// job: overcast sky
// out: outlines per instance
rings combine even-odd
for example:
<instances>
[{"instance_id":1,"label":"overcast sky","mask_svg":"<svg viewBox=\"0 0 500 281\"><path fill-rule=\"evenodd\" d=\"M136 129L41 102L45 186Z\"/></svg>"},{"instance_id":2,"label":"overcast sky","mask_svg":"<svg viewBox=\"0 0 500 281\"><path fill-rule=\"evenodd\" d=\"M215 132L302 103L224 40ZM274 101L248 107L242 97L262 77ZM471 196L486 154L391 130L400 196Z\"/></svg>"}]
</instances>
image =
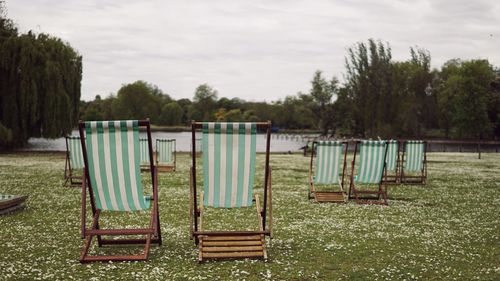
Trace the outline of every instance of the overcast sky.
<instances>
[{"instance_id":1,"label":"overcast sky","mask_svg":"<svg viewBox=\"0 0 500 281\"><path fill-rule=\"evenodd\" d=\"M195 87L206 82L219 91L219 97L235 97L256 101L273 101L298 92L308 92L313 73L321 69L327 77L336 76L341 80L345 72L344 59L347 49L358 42L373 38L390 43L395 61L409 59L409 46L419 46L430 51L433 67L439 67L450 58L475 59L487 59L495 66L500 66L500 0L401 0L353 1L321 0L282 1L256 0L189 1L139 0L6 0L8 15L23 32L30 30L48 33L69 42L83 57L82 100L93 100L96 94L103 96L117 92L122 84L142 80L153 83L175 99L193 98Z\"/></svg>"}]
</instances>

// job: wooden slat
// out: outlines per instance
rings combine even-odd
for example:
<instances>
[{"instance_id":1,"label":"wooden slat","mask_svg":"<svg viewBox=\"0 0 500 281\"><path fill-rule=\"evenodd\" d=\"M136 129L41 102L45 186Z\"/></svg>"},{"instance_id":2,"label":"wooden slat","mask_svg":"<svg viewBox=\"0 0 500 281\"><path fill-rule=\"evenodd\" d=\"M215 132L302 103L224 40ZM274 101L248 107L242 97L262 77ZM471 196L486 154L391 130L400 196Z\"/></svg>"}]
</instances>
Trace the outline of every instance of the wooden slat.
<instances>
[{"instance_id":1,"label":"wooden slat","mask_svg":"<svg viewBox=\"0 0 500 281\"><path fill-rule=\"evenodd\" d=\"M244 252L259 251L263 251L263 247L261 246L236 246L232 247L203 247L203 252Z\"/></svg>"},{"instance_id":2,"label":"wooden slat","mask_svg":"<svg viewBox=\"0 0 500 281\"><path fill-rule=\"evenodd\" d=\"M316 201L321 202L345 202L345 198L343 193L341 192L316 192L315 195Z\"/></svg>"},{"instance_id":3,"label":"wooden slat","mask_svg":"<svg viewBox=\"0 0 500 281\"><path fill-rule=\"evenodd\" d=\"M262 245L262 243L259 239L259 241L203 241L202 243L203 247L208 246L240 246L244 245L251 246Z\"/></svg>"},{"instance_id":4,"label":"wooden slat","mask_svg":"<svg viewBox=\"0 0 500 281\"><path fill-rule=\"evenodd\" d=\"M101 239L101 244L104 245L114 245L133 244L145 244L147 241L147 239ZM159 244L159 239L157 238L153 238L155 239L151 239L151 243L157 244L158 242Z\"/></svg>"},{"instance_id":5,"label":"wooden slat","mask_svg":"<svg viewBox=\"0 0 500 281\"><path fill-rule=\"evenodd\" d=\"M243 258L266 258L265 243L265 239L263 239L263 235L258 235L252 234L250 235L235 235L231 236L227 235L209 235L200 237L199 251L199 260L201 263L204 259Z\"/></svg>"},{"instance_id":6,"label":"wooden slat","mask_svg":"<svg viewBox=\"0 0 500 281\"><path fill-rule=\"evenodd\" d=\"M271 232L268 230L260 230L258 231L196 231L195 230L194 235L199 236L244 236L255 235L259 235L263 234L267 235ZM201 214L200 216L200 221L202 217L202 215ZM200 214L203 211L201 210L200 210ZM203 229L200 226L199 229Z\"/></svg>"},{"instance_id":7,"label":"wooden slat","mask_svg":"<svg viewBox=\"0 0 500 281\"><path fill-rule=\"evenodd\" d=\"M234 241L253 240L259 240L261 239L260 235L254 235L252 236L209 236L203 237L203 241L230 241L234 240Z\"/></svg>"},{"instance_id":8,"label":"wooden slat","mask_svg":"<svg viewBox=\"0 0 500 281\"><path fill-rule=\"evenodd\" d=\"M169 172L174 170L174 166L172 165L157 165L157 168L158 172Z\"/></svg>"},{"instance_id":9,"label":"wooden slat","mask_svg":"<svg viewBox=\"0 0 500 281\"><path fill-rule=\"evenodd\" d=\"M27 196L13 196L15 197L0 200L0 209L4 209L9 208L18 204L20 204L24 202L26 200Z\"/></svg>"},{"instance_id":10,"label":"wooden slat","mask_svg":"<svg viewBox=\"0 0 500 281\"><path fill-rule=\"evenodd\" d=\"M82 260L81 258L80 262L85 263L89 262L102 261L143 261L147 260L147 255L121 255L119 256L85 256Z\"/></svg>"},{"instance_id":11,"label":"wooden slat","mask_svg":"<svg viewBox=\"0 0 500 281\"><path fill-rule=\"evenodd\" d=\"M87 235L139 235L154 234L154 229L150 228L152 229L94 229L86 230Z\"/></svg>"},{"instance_id":12,"label":"wooden slat","mask_svg":"<svg viewBox=\"0 0 500 281\"><path fill-rule=\"evenodd\" d=\"M252 258L263 257L263 252L261 251L257 251L253 252L238 252L210 253L202 253L202 257L205 258L247 258L245 257Z\"/></svg>"},{"instance_id":13,"label":"wooden slat","mask_svg":"<svg viewBox=\"0 0 500 281\"><path fill-rule=\"evenodd\" d=\"M4 208L0 209L0 215L11 213L17 210L21 209L25 207L25 204L19 204L8 208Z\"/></svg>"}]
</instances>

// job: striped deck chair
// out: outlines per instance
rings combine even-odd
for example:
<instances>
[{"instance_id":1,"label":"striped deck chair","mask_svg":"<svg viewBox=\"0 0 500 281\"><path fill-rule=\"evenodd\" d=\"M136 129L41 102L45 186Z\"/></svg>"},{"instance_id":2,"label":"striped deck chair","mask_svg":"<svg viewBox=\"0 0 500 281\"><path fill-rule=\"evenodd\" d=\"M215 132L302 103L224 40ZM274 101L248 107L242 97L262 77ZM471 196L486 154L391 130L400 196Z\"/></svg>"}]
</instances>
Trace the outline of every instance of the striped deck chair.
<instances>
[{"instance_id":1,"label":"striped deck chair","mask_svg":"<svg viewBox=\"0 0 500 281\"><path fill-rule=\"evenodd\" d=\"M400 173L401 163L399 153L399 142L396 140L387 140L387 145L386 168L384 173L383 180L384 184L400 184L400 179L401 171Z\"/></svg>"},{"instance_id":2,"label":"striped deck chair","mask_svg":"<svg viewBox=\"0 0 500 281\"><path fill-rule=\"evenodd\" d=\"M156 165L159 172L175 171L176 167L176 139L156 139Z\"/></svg>"},{"instance_id":3,"label":"striped deck chair","mask_svg":"<svg viewBox=\"0 0 500 281\"><path fill-rule=\"evenodd\" d=\"M265 236L271 236L272 214L271 170L269 166L269 156L271 129L271 122L247 123L209 123L192 121L192 142L193 148L190 182L190 235L195 241L199 248L199 263L207 259L248 258L258 258L267 259ZM219 231L203 230L202 223L204 208L234 208L251 207L254 202L254 197L259 225L256 230L236 231ZM253 195L254 180L256 165L256 142L257 129L266 131L266 143L265 166L263 186L263 208L261 208L258 194ZM198 207L196 172L196 157L195 130L202 130L203 159L202 163L203 181L203 190L200 194Z\"/></svg>"},{"instance_id":4,"label":"striped deck chair","mask_svg":"<svg viewBox=\"0 0 500 281\"><path fill-rule=\"evenodd\" d=\"M314 141L311 148L316 150L316 158L315 165L313 168L314 157L314 153L311 153L311 157L309 171L309 184L310 188L309 193L309 198L314 198L318 202L335 202L339 203L348 201L347 195L344 189L344 181L348 143L340 141ZM341 191L336 191L332 190L328 191L317 191L314 185L338 185ZM343 148L345 144L345 151Z\"/></svg>"},{"instance_id":5,"label":"striped deck chair","mask_svg":"<svg viewBox=\"0 0 500 281\"><path fill-rule=\"evenodd\" d=\"M140 147L140 163L141 171L149 171L150 167L149 151L148 140L147 138L141 138L139 139Z\"/></svg>"},{"instance_id":6,"label":"striped deck chair","mask_svg":"<svg viewBox=\"0 0 500 281\"><path fill-rule=\"evenodd\" d=\"M28 196L24 195L23 196L17 195L12 195L0 194L0 215L7 214L13 212L17 210L25 207L25 200L26 200Z\"/></svg>"},{"instance_id":7,"label":"striped deck chair","mask_svg":"<svg viewBox=\"0 0 500 281\"><path fill-rule=\"evenodd\" d=\"M382 180L386 167L387 141L370 141L364 140L362 141L357 141L355 145L355 150L352 162L349 194L349 198L355 198L357 203L374 204L382 204L387 205L387 187ZM355 173L355 167L358 148L359 146L359 167L356 175ZM369 187L375 185L377 186L376 191Z\"/></svg>"},{"instance_id":8,"label":"striped deck chair","mask_svg":"<svg viewBox=\"0 0 500 281\"><path fill-rule=\"evenodd\" d=\"M402 160L401 182L405 184L426 184L427 175L426 146L426 142L421 140L410 140L404 142L404 148Z\"/></svg>"},{"instance_id":9,"label":"striped deck chair","mask_svg":"<svg viewBox=\"0 0 500 281\"><path fill-rule=\"evenodd\" d=\"M64 176L64 186L70 185L81 185L83 178L83 172L84 164L82 152L81 147L80 137L76 136L67 136L65 140L66 144L66 156Z\"/></svg>"},{"instance_id":10,"label":"striped deck chair","mask_svg":"<svg viewBox=\"0 0 500 281\"><path fill-rule=\"evenodd\" d=\"M127 121L102 121L80 122L79 129L85 166L84 170L86 179L82 185L82 208L81 212L82 228L82 236L85 240L80 259L81 263L100 261L130 261L147 260L151 243L161 245L161 239L158 202L157 174L153 164L151 132L149 120L129 120ZM98 219L112 212L129 212L138 211L151 209L149 225L143 228L102 229ZM140 152L139 127L146 127L149 152L152 189L152 195L144 196L142 178L140 170ZM140 244L145 246L142 254L130 255L98 255L90 256L88 253L93 237L97 237L98 246L109 245ZM89 195L89 199L92 212L92 223L89 229L86 224L86 209L87 191ZM103 236L128 236L126 235L141 236L145 238L124 239L120 238L103 238Z\"/></svg>"}]
</instances>

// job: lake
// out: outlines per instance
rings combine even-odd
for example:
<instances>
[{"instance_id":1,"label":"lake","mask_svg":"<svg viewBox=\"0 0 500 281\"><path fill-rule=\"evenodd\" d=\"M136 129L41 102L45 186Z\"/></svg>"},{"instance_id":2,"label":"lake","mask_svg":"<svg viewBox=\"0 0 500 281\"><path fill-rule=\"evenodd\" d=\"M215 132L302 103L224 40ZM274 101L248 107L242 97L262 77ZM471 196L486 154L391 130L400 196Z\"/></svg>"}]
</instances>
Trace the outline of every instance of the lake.
<instances>
[{"instance_id":1,"label":"lake","mask_svg":"<svg viewBox=\"0 0 500 281\"><path fill-rule=\"evenodd\" d=\"M295 135L273 134L271 141L271 152L286 152L290 151L295 153L300 152L299 148L303 147L306 143L307 139L300 137L302 136ZM32 138L28 141L28 145L22 150L33 151L66 151L65 138L52 139L36 138ZM182 152L187 152L191 151L191 132L152 132L152 136L154 141L157 139L176 139L176 150ZM265 152L265 135L259 134L257 137L257 152ZM72 136L78 136L79 134L77 130L72 132ZM199 132L196 137L201 139L201 132ZM145 137L145 133L141 132L141 137Z\"/></svg>"}]
</instances>

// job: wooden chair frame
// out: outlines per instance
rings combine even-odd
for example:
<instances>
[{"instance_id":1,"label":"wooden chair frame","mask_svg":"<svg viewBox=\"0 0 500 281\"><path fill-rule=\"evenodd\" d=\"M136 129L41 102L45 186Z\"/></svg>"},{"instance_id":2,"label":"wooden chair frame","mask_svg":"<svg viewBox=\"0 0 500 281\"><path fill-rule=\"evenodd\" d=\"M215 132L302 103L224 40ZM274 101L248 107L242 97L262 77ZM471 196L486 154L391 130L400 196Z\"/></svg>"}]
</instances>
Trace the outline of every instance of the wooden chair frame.
<instances>
[{"instance_id":1,"label":"wooden chair frame","mask_svg":"<svg viewBox=\"0 0 500 281\"><path fill-rule=\"evenodd\" d=\"M156 142L156 150L154 154L155 162L155 164L158 170L158 172L165 172L176 171L176 141L177 140L173 139L172 140L175 144L174 143L173 158L173 164L160 164L159 160L158 143L161 140L157 139Z\"/></svg>"},{"instance_id":2,"label":"wooden chair frame","mask_svg":"<svg viewBox=\"0 0 500 281\"><path fill-rule=\"evenodd\" d=\"M111 261L143 261L147 260L151 244L156 244L159 246L162 244L158 203L158 186L157 171L153 164L152 142L149 118L146 120L138 120L139 127L146 127L150 156L150 167L153 193L149 227L145 228L127 229L101 229L99 225L99 219L102 211L96 208L93 191L91 185L90 177L87 168L84 169L85 179L82 183L82 193L81 198L82 202L81 209L81 236L84 241L84 245L81 252L80 259L80 263ZM93 237L97 237L97 242L99 247L106 245L119 245L142 244L145 246L142 254L134 255L102 255L90 256L88 253ZM85 168L88 164L86 145L84 139L85 123L80 120L79 125ZM86 211L87 189L88 187L89 198L92 214L92 223L90 228L87 228L86 221ZM125 236L128 235L145 235L145 238L125 239L106 239L101 236Z\"/></svg>"},{"instance_id":3,"label":"wooden chair frame","mask_svg":"<svg viewBox=\"0 0 500 281\"><path fill-rule=\"evenodd\" d=\"M403 151L401 161L401 165L400 182L404 184L423 185L425 185L427 180L427 161L426 157L427 151L427 141L423 141L424 148L423 150L424 156L423 154L423 159L422 168L420 172L420 175L409 175L405 174L404 168L406 152L406 143L409 141L404 141L403 144Z\"/></svg>"},{"instance_id":4,"label":"wooden chair frame","mask_svg":"<svg viewBox=\"0 0 500 281\"><path fill-rule=\"evenodd\" d=\"M348 141L343 141L341 142L345 147L343 160L342 175L341 182L339 183L340 191L316 191L314 184L314 175L313 166L314 156L316 156L316 153L311 153L308 177L309 181L309 189L308 198L310 199L314 198L316 202L329 202L344 203L349 199L344 189L347 161ZM312 151L314 152L316 148L318 142L314 141L312 144Z\"/></svg>"},{"instance_id":5,"label":"wooden chair frame","mask_svg":"<svg viewBox=\"0 0 500 281\"><path fill-rule=\"evenodd\" d=\"M17 210L21 209L25 207L25 202L28 197L27 195L0 195L0 215L7 214L11 213Z\"/></svg>"},{"instance_id":6,"label":"wooden chair frame","mask_svg":"<svg viewBox=\"0 0 500 281\"><path fill-rule=\"evenodd\" d=\"M356 141L353 159L351 163L350 185L349 190L349 199L355 199L357 204L369 204L388 205L387 198L387 186L382 179L384 174L386 171L386 164L385 159L387 155L387 143L385 149L383 169L380 182L376 191L368 190L362 190L356 187L354 176L355 172L355 164L357 152L359 145L362 141ZM376 197L371 196L376 194Z\"/></svg>"},{"instance_id":7,"label":"wooden chair frame","mask_svg":"<svg viewBox=\"0 0 500 281\"><path fill-rule=\"evenodd\" d=\"M260 199L258 194L254 194L254 198L255 202L259 227L258 231L211 231L202 229L202 223L204 210L203 201L203 192L200 192L199 206L198 207L196 176L196 155L195 132L203 127L203 122L192 121L192 166L190 170L190 204L189 208L190 238L195 240L195 244L199 246L199 252L198 261L202 262L205 258L216 259L257 258L267 259L267 252L265 246L265 236L272 237L272 173L269 164L269 159L271 132L271 122L256 122L257 129L265 130L267 139L266 145L264 185L263 208L260 207ZM216 252L208 255L202 254L203 247L213 247ZM254 248L261 247L262 254L258 255L250 251ZM220 250L229 252L217 252Z\"/></svg>"},{"instance_id":8,"label":"wooden chair frame","mask_svg":"<svg viewBox=\"0 0 500 281\"><path fill-rule=\"evenodd\" d=\"M63 186L68 186L68 182L70 186L75 186L77 187L82 184L84 176L84 172L82 168L82 174L79 176L73 174L73 169L71 165L70 156L70 152L68 140L70 138L67 136L65 137L66 151L65 167L64 174L64 181L65 179Z\"/></svg>"}]
</instances>

